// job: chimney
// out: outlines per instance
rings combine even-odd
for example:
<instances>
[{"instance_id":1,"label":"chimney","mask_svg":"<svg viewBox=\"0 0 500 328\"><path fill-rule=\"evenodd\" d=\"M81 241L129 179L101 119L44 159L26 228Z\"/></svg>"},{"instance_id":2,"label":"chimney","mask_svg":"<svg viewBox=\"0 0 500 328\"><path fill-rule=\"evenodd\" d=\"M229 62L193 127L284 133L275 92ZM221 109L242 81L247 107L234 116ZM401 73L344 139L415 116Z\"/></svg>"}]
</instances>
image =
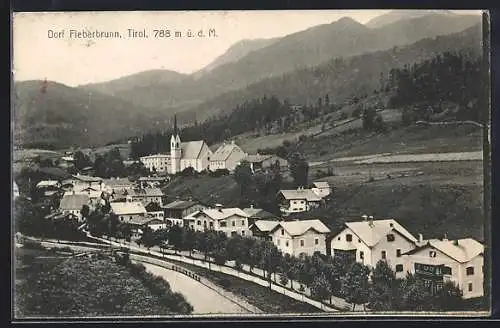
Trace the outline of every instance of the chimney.
<instances>
[{"instance_id":1,"label":"chimney","mask_svg":"<svg viewBox=\"0 0 500 328\"><path fill-rule=\"evenodd\" d=\"M235 141L233 139L231 142L232 145L235 145Z\"/></svg>"},{"instance_id":2,"label":"chimney","mask_svg":"<svg viewBox=\"0 0 500 328\"><path fill-rule=\"evenodd\" d=\"M444 233L443 239L442 240L444 241L448 241L447 234L448 233Z\"/></svg>"},{"instance_id":3,"label":"chimney","mask_svg":"<svg viewBox=\"0 0 500 328\"><path fill-rule=\"evenodd\" d=\"M252 205L251 203L250 208L253 209L254 207L253 203Z\"/></svg>"},{"instance_id":4,"label":"chimney","mask_svg":"<svg viewBox=\"0 0 500 328\"><path fill-rule=\"evenodd\" d=\"M222 204L215 204L215 209L216 209L220 212L222 212L222 206L223 208Z\"/></svg>"},{"instance_id":5,"label":"chimney","mask_svg":"<svg viewBox=\"0 0 500 328\"><path fill-rule=\"evenodd\" d=\"M373 227L373 221L374 217L373 216L369 216L369 223L370 227Z\"/></svg>"},{"instance_id":6,"label":"chimney","mask_svg":"<svg viewBox=\"0 0 500 328\"><path fill-rule=\"evenodd\" d=\"M455 246L459 246L459 240L457 239L458 240L454 240L454 244Z\"/></svg>"},{"instance_id":7,"label":"chimney","mask_svg":"<svg viewBox=\"0 0 500 328\"><path fill-rule=\"evenodd\" d=\"M368 217L366 214L364 214L360 217L362 217L364 221L367 221Z\"/></svg>"},{"instance_id":8,"label":"chimney","mask_svg":"<svg viewBox=\"0 0 500 328\"><path fill-rule=\"evenodd\" d=\"M417 236L420 237L418 239L419 243L423 243L423 236L421 233Z\"/></svg>"}]
</instances>

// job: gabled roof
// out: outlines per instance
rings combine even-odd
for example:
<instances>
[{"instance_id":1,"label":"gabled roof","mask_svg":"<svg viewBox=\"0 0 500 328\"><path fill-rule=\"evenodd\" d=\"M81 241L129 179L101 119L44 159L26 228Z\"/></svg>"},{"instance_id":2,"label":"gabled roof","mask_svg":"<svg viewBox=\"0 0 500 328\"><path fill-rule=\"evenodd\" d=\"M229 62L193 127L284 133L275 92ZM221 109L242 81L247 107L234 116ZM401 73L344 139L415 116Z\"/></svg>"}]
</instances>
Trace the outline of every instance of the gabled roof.
<instances>
[{"instance_id":1,"label":"gabled roof","mask_svg":"<svg viewBox=\"0 0 500 328\"><path fill-rule=\"evenodd\" d=\"M271 231L274 231L280 227L282 227L286 232L292 236L299 236L312 229L320 233L331 233L330 229L319 220L317 219L313 219L311 220L284 221L279 222L279 224Z\"/></svg>"},{"instance_id":2,"label":"gabled roof","mask_svg":"<svg viewBox=\"0 0 500 328\"><path fill-rule=\"evenodd\" d=\"M246 156L245 160L252 163L258 163L262 162L267 159L272 157L274 155L266 155L256 154L252 154Z\"/></svg>"},{"instance_id":3,"label":"gabled roof","mask_svg":"<svg viewBox=\"0 0 500 328\"><path fill-rule=\"evenodd\" d=\"M239 149L242 153L244 153L242 149L237 145L234 143L226 143L228 144L224 144L217 149L212 155L210 159L210 161L225 161L235 149Z\"/></svg>"},{"instance_id":4,"label":"gabled roof","mask_svg":"<svg viewBox=\"0 0 500 328\"><path fill-rule=\"evenodd\" d=\"M463 263L467 262L484 252L484 246L477 241L471 238L465 238L467 239L449 240L431 239L427 241L424 245L404 254L410 255L415 253L423 249L428 248L433 248L438 250L458 262Z\"/></svg>"},{"instance_id":5,"label":"gabled roof","mask_svg":"<svg viewBox=\"0 0 500 328\"><path fill-rule=\"evenodd\" d=\"M230 217L235 215L238 216L247 218L248 216L244 211L239 208L223 208L219 209L206 209L199 211L197 211L187 216L191 218L196 218L198 215L203 213L214 220L222 220Z\"/></svg>"},{"instance_id":6,"label":"gabled roof","mask_svg":"<svg viewBox=\"0 0 500 328\"><path fill-rule=\"evenodd\" d=\"M40 188L47 187L57 187L59 184L59 182L55 180L42 180L35 186Z\"/></svg>"},{"instance_id":7,"label":"gabled roof","mask_svg":"<svg viewBox=\"0 0 500 328\"><path fill-rule=\"evenodd\" d=\"M142 214L146 214L147 212L145 208L141 202L112 202L110 204L112 212L116 214L117 215L121 215Z\"/></svg>"},{"instance_id":8,"label":"gabled roof","mask_svg":"<svg viewBox=\"0 0 500 328\"><path fill-rule=\"evenodd\" d=\"M394 230L396 231L412 242L417 244L417 239L409 232L402 226L393 219L386 219L382 220L364 221L350 222L346 222L345 225L364 242L367 246L371 247L375 245L390 232ZM372 225L369 223L372 222Z\"/></svg>"},{"instance_id":9,"label":"gabled roof","mask_svg":"<svg viewBox=\"0 0 500 328\"><path fill-rule=\"evenodd\" d=\"M262 218L263 219L270 218L274 218L277 216L264 210L259 208L244 208L243 211L250 217Z\"/></svg>"},{"instance_id":10,"label":"gabled roof","mask_svg":"<svg viewBox=\"0 0 500 328\"><path fill-rule=\"evenodd\" d=\"M183 210L198 204L198 202L192 201L178 200L176 200L170 203L165 206L166 209L179 209Z\"/></svg>"},{"instance_id":11,"label":"gabled roof","mask_svg":"<svg viewBox=\"0 0 500 328\"><path fill-rule=\"evenodd\" d=\"M198 159L204 145L204 141L200 140L201 141L194 141L182 142L181 144L182 154L182 158L185 159Z\"/></svg>"},{"instance_id":12,"label":"gabled roof","mask_svg":"<svg viewBox=\"0 0 500 328\"><path fill-rule=\"evenodd\" d=\"M84 194L72 194L70 195L64 195L60 202L60 206L59 206L61 210L81 210L83 205L88 205L90 201L90 199L88 195Z\"/></svg>"},{"instance_id":13,"label":"gabled roof","mask_svg":"<svg viewBox=\"0 0 500 328\"><path fill-rule=\"evenodd\" d=\"M99 182L103 181L103 179L99 177L96 177L84 175L79 174L81 175L73 175L72 178L75 179L85 182Z\"/></svg>"},{"instance_id":14,"label":"gabled roof","mask_svg":"<svg viewBox=\"0 0 500 328\"><path fill-rule=\"evenodd\" d=\"M163 181L167 179L164 177L139 177L138 181L142 182L151 181Z\"/></svg>"},{"instance_id":15,"label":"gabled roof","mask_svg":"<svg viewBox=\"0 0 500 328\"><path fill-rule=\"evenodd\" d=\"M259 229L260 231L265 232L269 232L271 231L279 225L279 222L277 221L265 220L258 220L254 222L250 228L255 227Z\"/></svg>"},{"instance_id":16,"label":"gabled roof","mask_svg":"<svg viewBox=\"0 0 500 328\"><path fill-rule=\"evenodd\" d=\"M141 189L135 189L128 191L128 195L133 196L142 197L140 196L156 197L160 197L164 195L160 188L143 188Z\"/></svg>"},{"instance_id":17,"label":"gabled roof","mask_svg":"<svg viewBox=\"0 0 500 328\"><path fill-rule=\"evenodd\" d=\"M152 224L157 224L164 223L159 219L151 217L140 217L134 216L128 221L126 222L133 225L143 225Z\"/></svg>"},{"instance_id":18,"label":"gabled roof","mask_svg":"<svg viewBox=\"0 0 500 328\"><path fill-rule=\"evenodd\" d=\"M127 178L116 178L108 179L104 180L104 183L108 186L112 188L117 187L115 186L120 186L120 187L125 185L128 186L128 185L133 186L134 183L132 182L126 177Z\"/></svg>"},{"instance_id":19,"label":"gabled roof","mask_svg":"<svg viewBox=\"0 0 500 328\"><path fill-rule=\"evenodd\" d=\"M317 195L310 189L298 189L296 190L280 190L279 193L281 193L285 199L289 200L292 199L305 199L308 201L321 201L321 198Z\"/></svg>"},{"instance_id":20,"label":"gabled roof","mask_svg":"<svg viewBox=\"0 0 500 328\"><path fill-rule=\"evenodd\" d=\"M319 181L317 182L313 182L313 185L317 188L330 188L329 184L328 183L328 182L323 181Z\"/></svg>"}]
</instances>

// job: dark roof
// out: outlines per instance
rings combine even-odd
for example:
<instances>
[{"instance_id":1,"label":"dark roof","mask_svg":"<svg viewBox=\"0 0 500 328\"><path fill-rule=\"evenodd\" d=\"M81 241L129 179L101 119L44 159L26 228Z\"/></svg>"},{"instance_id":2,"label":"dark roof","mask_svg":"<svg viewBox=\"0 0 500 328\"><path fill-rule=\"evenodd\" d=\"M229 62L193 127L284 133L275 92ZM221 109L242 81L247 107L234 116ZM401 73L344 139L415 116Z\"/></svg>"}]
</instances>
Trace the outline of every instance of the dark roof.
<instances>
[{"instance_id":1,"label":"dark roof","mask_svg":"<svg viewBox=\"0 0 500 328\"><path fill-rule=\"evenodd\" d=\"M150 203L145 206L147 207L145 207L148 212L161 211L164 209L157 203L155 202L150 202Z\"/></svg>"}]
</instances>

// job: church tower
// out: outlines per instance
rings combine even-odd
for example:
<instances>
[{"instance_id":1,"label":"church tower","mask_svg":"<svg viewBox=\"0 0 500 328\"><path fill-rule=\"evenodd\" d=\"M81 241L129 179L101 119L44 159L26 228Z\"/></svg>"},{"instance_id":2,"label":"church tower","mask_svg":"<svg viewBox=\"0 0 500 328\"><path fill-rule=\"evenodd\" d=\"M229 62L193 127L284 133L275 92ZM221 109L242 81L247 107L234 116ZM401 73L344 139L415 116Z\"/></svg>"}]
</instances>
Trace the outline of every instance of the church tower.
<instances>
[{"instance_id":1,"label":"church tower","mask_svg":"<svg viewBox=\"0 0 500 328\"><path fill-rule=\"evenodd\" d=\"M171 174L175 174L181 171L180 165L182 153L181 155L181 142L177 129L177 120L175 115L174 117L174 130L170 140L170 145L171 149L170 153L171 167Z\"/></svg>"}]
</instances>

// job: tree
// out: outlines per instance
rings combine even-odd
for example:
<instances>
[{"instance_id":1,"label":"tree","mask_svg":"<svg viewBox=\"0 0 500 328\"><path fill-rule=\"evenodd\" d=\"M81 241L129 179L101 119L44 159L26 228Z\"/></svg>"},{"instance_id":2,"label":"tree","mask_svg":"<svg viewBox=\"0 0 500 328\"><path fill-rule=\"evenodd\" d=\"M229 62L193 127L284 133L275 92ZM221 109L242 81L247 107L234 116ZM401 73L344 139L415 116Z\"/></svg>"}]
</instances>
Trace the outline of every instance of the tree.
<instances>
[{"instance_id":1,"label":"tree","mask_svg":"<svg viewBox=\"0 0 500 328\"><path fill-rule=\"evenodd\" d=\"M262 244L262 250L260 262L263 270L267 270L269 283L269 287L271 290L271 274L276 272L281 261L281 255L279 251L276 246L272 243L265 240Z\"/></svg>"},{"instance_id":2,"label":"tree","mask_svg":"<svg viewBox=\"0 0 500 328\"><path fill-rule=\"evenodd\" d=\"M463 294L459 287L452 282L449 281L444 283L442 288L438 291L433 300L434 306L437 310L442 311L459 311L463 310L464 306L463 298L462 296Z\"/></svg>"},{"instance_id":3,"label":"tree","mask_svg":"<svg viewBox=\"0 0 500 328\"><path fill-rule=\"evenodd\" d=\"M397 295L398 282L394 272L389 266L386 261L378 261L373 271L371 282L370 299L369 305L370 309L378 311L385 311L394 310L394 304L400 300L394 299Z\"/></svg>"},{"instance_id":4,"label":"tree","mask_svg":"<svg viewBox=\"0 0 500 328\"><path fill-rule=\"evenodd\" d=\"M236 181L240 187L241 196L248 195L248 191L253 181L252 172L249 161L243 161L236 167L234 173L234 177Z\"/></svg>"},{"instance_id":5,"label":"tree","mask_svg":"<svg viewBox=\"0 0 500 328\"><path fill-rule=\"evenodd\" d=\"M181 228L177 225L173 225L170 229L168 233L168 238L169 244L173 246L176 254L177 254L177 251L183 248L183 235L182 237L183 232Z\"/></svg>"},{"instance_id":6,"label":"tree","mask_svg":"<svg viewBox=\"0 0 500 328\"><path fill-rule=\"evenodd\" d=\"M342 293L346 300L348 302L353 304L353 312L356 305L361 304L365 305L368 300L369 292L369 287L368 276L370 272L369 268L362 264L355 261L350 267L345 276L342 280Z\"/></svg>"},{"instance_id":7,"label":"tree","mask_svg":"<svg viewBox=\"0 0 500 328\"><path fill-rule=\"evenodd\" d=\"M82 207L81 211L80 212L83 218L87 218L88 217L90 213L90 209L88 205L84 204Z\"/></svg>"},{"instance_id":8,"label":"tree","mask_svg":"<svg viewBox=\"0 0 500 328\"><path fill-rule=\"evenodd\" d=\"M311 287L311 293L312 297L319 301L323 301L331 296L331 291L330 284L324 274L321 274L321 275L314 277Z\"/></svg>"},{"instance_id":9,"label":"tree","mask_svg":"<svg viewBox=\"0 0 500 328\"><path fill-rule=\"evenodd\" d=\"M148 250L153 246L155 245L155 241L152 229L146 226L142 228L143 233L140 239L139 238L140 244L143 244Z\"/></svg>"},{"instance_id":10,"label":"tree","mask_svg":"<svg viewBox=\"0 0 500 328\"><path fill-rule=\"evenodd\" d=\"M288 159L290 167L291 174L297 187L302 186L306 186L308 182L309 165L305 158L300 152L294 152L289 155Z\"/></svg>"}]
</instances>

